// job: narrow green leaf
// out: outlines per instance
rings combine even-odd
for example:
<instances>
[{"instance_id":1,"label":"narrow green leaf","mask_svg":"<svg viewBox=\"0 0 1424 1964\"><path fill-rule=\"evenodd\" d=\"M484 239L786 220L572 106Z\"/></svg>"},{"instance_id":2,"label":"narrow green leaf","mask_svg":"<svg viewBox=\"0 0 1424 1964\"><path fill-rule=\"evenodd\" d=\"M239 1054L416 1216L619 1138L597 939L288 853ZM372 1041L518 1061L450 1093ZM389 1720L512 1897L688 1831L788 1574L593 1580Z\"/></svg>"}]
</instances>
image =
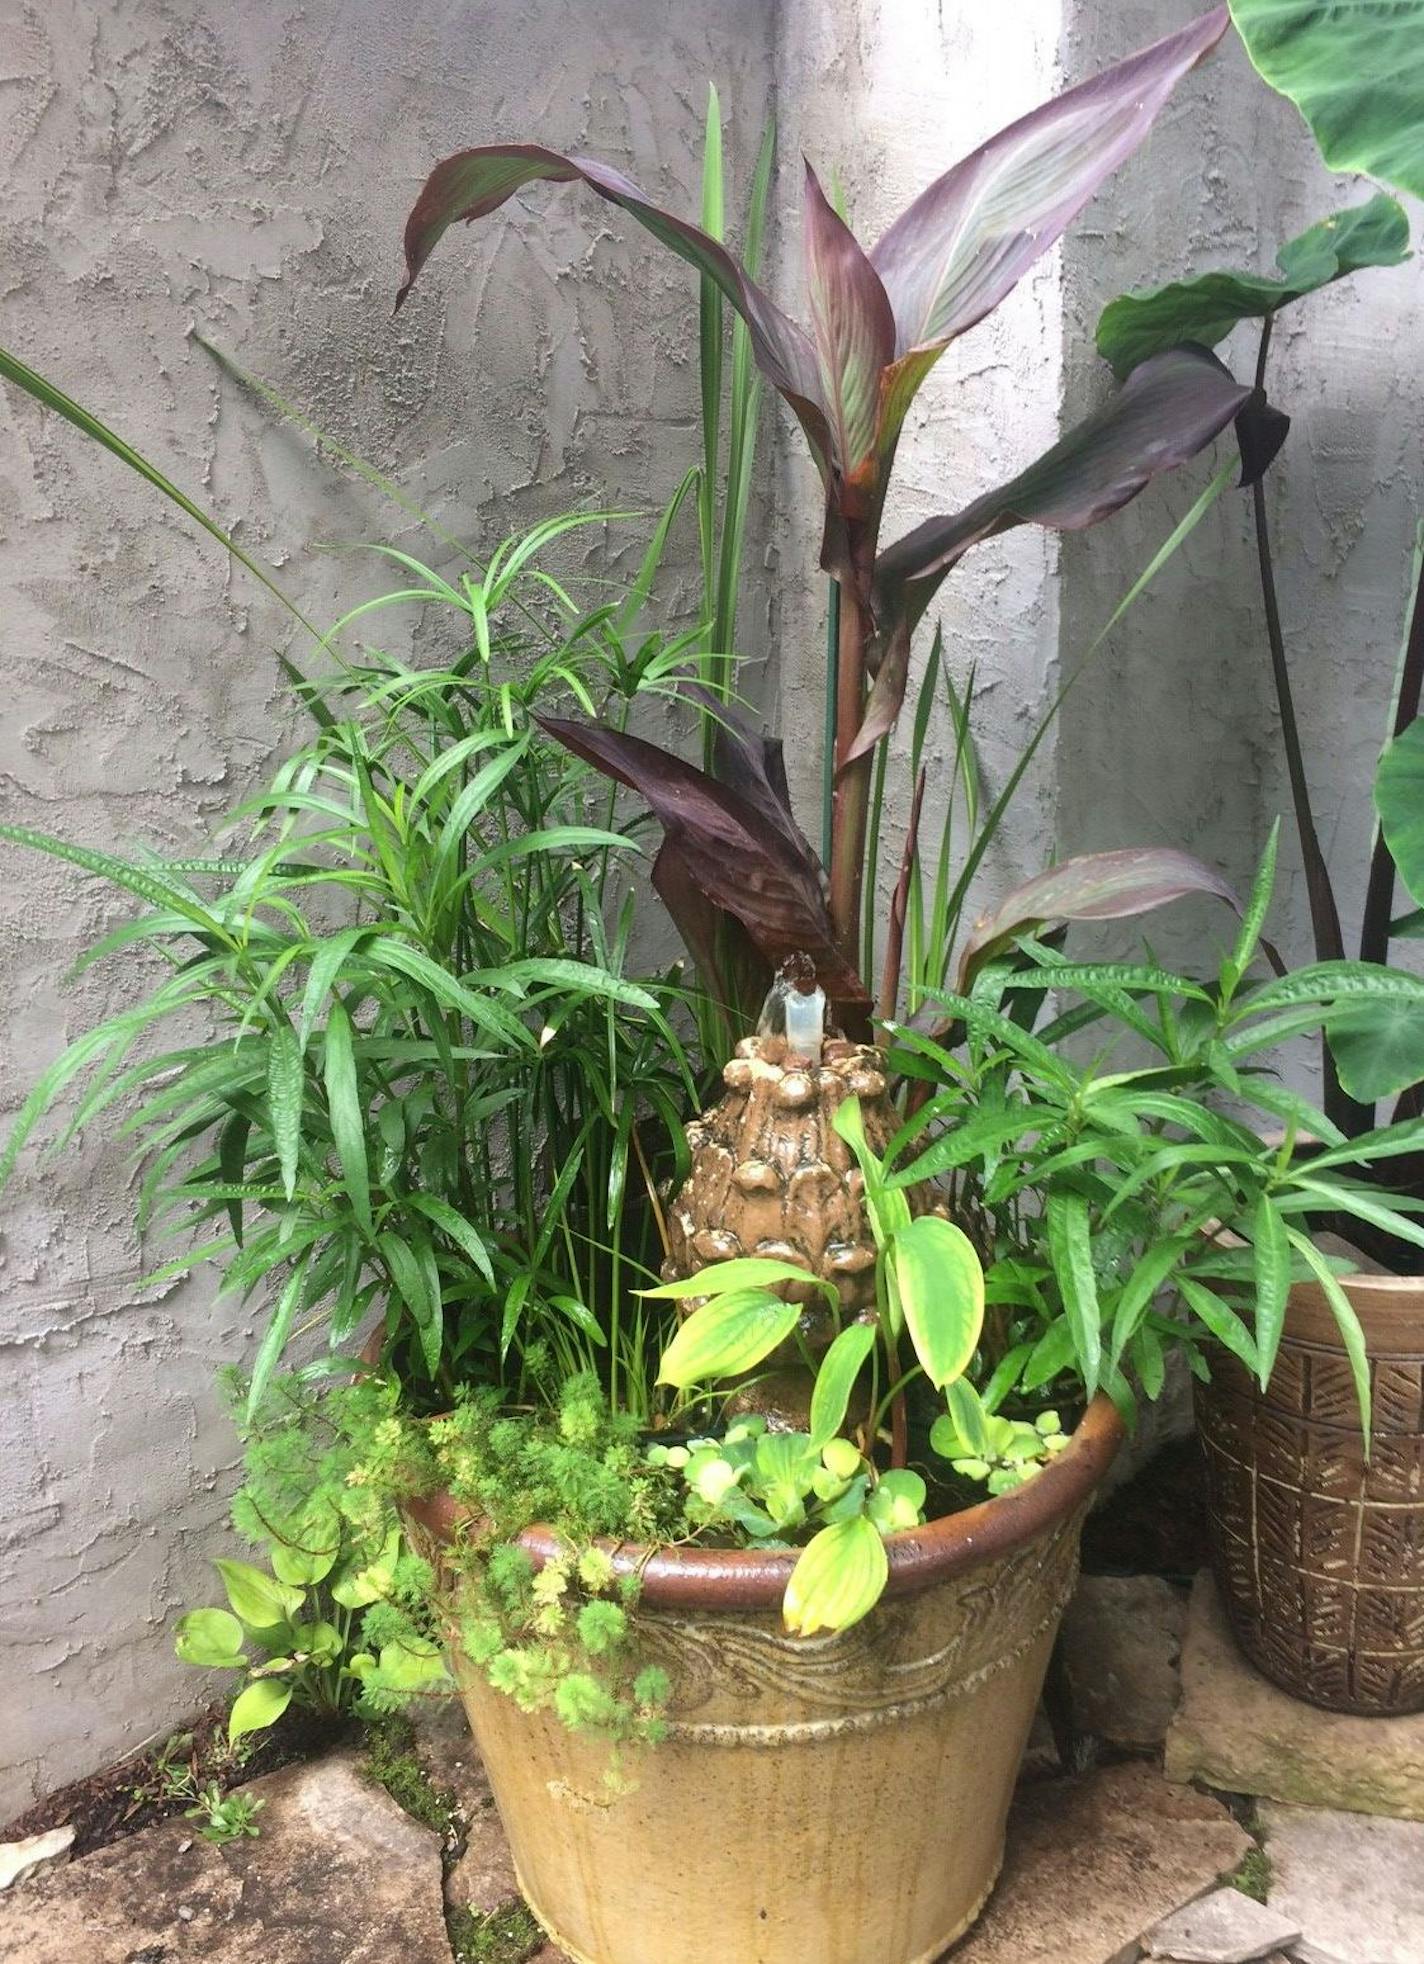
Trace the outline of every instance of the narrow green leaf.
<instances>
[{"instance_id":1,"label":"narrow green leaf","mask_svg":"<svg viewBox=\"0 0 1424 1964\"><path fill-rule=\"evenodd\" d=\"M443 1331L443 1303L438 1286L432 1290L427 1266L407 1240L390 1231L378 1235L377 1242L396 1289L416 1328L424 1361L432 1377L438 1372L442 1353Z\"/></svg>"},{"instance_id":2,"label":"narrow green leaf","mask_svg":"<svg viewBox=\"0 0 1424 1964\"><path fill-rule=\"evenodd\" d=\"M281 1172L283 1188L289 1201L294 1196L300 1155L305 1084L302 1054L294 1032L283 1013L271 1029L268 1051L268 1099L271 1130Z\"/></svg>"},{"instance_id":3,"label":"narrow green leaf","mask_svg":"<svg viewBox=\"0 0 1424 1964\"><path fill-rule=\"evenodd\" d=\"M1101 1319L1091 1248L1088 1207L1080 1195L1050 1194L1046 1203L1049 1249L1084 1386L1090 1398L1099 1386L1101 1365Z\"/></svg>"},{"instance_id":4,"label":"narrow green leaf","mask_svg":"<svg viewBox=\"0 0 1424 1964\"><path fill-rule=\"evenodd\" d=\"M446 1202L437 1196L413 1191L403 1196L403 1203L419 1212L447 1234L470 1260L491 1288L496 1284L489 1249L475 1227Z\"/></svg>"},{"instance_id":5,"label":"narrow green leaf","mask_svg":"<svg viewBox=\"0 0 1424 1964\"><path fill-rule=\"evenodd\" d=\"M841 1330L825 1353L818 1368L810 1406L809 1427L812 1446L819 1451L839 1432L844 1421L855 1382L874 1345L876 1334L873 1324L856 1322Z\"/></svg>"},{"instance_id":6,"label":"narrow green leaf","mask_svg":"<svg viewBox=\"0 0 1424 1964\"><path fill-rule=\"evenodd\" d=\"M1257 1343L1246 1324L1224 1299L1209 1288L1187 1276L1180 1276L1177 1285L1184 1299L1210 1333L1240 1360L1255 1377L1260 1374L1260 1358Z\"/></svg>"},{"instance_id":7,"label":"narrow green leaf","mask_svg":"<svg viewBox=\"0 0 1424 1964\"><path fill-rule=\"evenodd\" d=\"M365 1142L365 1119L361 1106L350 1019L339 997L333 997L326 1024L323 1063L323 1072L332 1132L348 1197L363 1232L370 1237L372 1226L369 1173Z\"/></svg>"},{"instance_id":8,"label":"narrow green leaf","mask_svg":"<svg viewBox=\"0 0 1424 1964\"><path fill-rule=\"evenodd\" d=\"M255 1359L246 1405L246 1418L250 1425L258 1412L273 1371L285 1348L308 1268L308 1260L304 1257L294 1264L279 1295Z\"/></svg>"},{"instance_id":9,"label":"narrow green leaf","mask_svg":"<svg viewBox=\"0 0 1424 1964\"><path fill-rule=\"evenodd\" d=\"M1325 1258L1308 1237L1296 1230L1288 1230L1290 1241L1314 1273L1330 1305L1349 1359L1356 1392L1367 1460L1371 1450L1372 1422L1372 1398L1371 1369L1366 1340L1353 1305Z\"/></svg>"},{"instance_id":10,"label":"narrow green leaf","mask_svg":"<svg viewBox=\"0 0 1424 1964\"><path fill-rule=\"evenodd\" d=\"M1262 1195L1255 1206L1251 1227L1256 1314L1255 1318L1259 1384L1265 1390L1275 1363L1285 1319L1291 1276L1290 1247L1286 1223L1268 1195Z\"/></svg>"}]
</instances>

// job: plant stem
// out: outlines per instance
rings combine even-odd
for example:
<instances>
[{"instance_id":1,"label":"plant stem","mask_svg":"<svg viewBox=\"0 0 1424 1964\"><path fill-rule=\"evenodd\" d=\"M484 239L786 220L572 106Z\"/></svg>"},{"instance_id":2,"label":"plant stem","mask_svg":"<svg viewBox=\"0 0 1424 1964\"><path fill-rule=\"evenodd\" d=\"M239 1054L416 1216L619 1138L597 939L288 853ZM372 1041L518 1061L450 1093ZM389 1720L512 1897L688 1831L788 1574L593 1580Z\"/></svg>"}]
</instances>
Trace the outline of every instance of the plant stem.
<instances>
[{"instance_id":1,"label":"plant stem","mask_svg":"<svg viewBox=\"0 0 1424 1964\"><path fill-rule=\"evenodd\" d=\"M1319 960L1343 959L1344 945L1335 898L1313 818L1276 591L1263 479L1259 477L1252 488L1256 542L1266 626L1298 835L1304 860L1316 956ZM1263 323L1255 377L1257 389L1263 389L1274 317L1267 315Z\"/></svg>"},{"instance_id":2,"label":"plant stem","mask_svg":"<svg viewBox=\"0 0 1424 1964\"><path fill-rule=\"evenodd\" d=\"M1361 928L1360 960L1386 962L1390 943L1390 918L1393 911L1397 870L1381 829L1376 827ZM1418 717L1424 683L1424 560L1417 575L1391 734L1396 738Z\"/></svg>"},{"instance_id":3,"label":"plant stem","mask_svg":"<svg viewBox=\"0 0 1424 1964\"><path fill-rule=\"evenodd\" d=\"M822 834L821 849L823 861L829 864L832 849L837 715L838 648L841 598L839 584L832 579L828 585L827 631L825 665L826 676L822 765Z\"/></svg>"},{"instance_id":4,"label":"plant stem","mask_svg":"<svg viewBox=\"0 0 1424 1964\"><path fill-rule=\"evenodd\" d=\"M1303 858L1316 959L1323 961L1344 959L1344 945L1337 903L1312 812L1276 590L1263 478L1258 477L1252 487L1253 513L1263 603L1273 677L1288 768L1297 833ZM1373 1115L1347 1097L1340 1085L1325 1033L1320 1036L1324 1109L1331 1119L1352 1135L1368 1126ZM1268 313L1263 322L1255 375L1256 388L1263 391L1274 317Z\"/></svg>"},{"instance_id":5,"label":"plant stem","mask_svg":"<svg viewBox=\"0 0 1424 1964\"><path fill-rule=\"evenodd\" d=\"M832 831L830 862L830 913L837 941L848 962L855 966L859 957L859 929L872 762L872 755L862 755L848 765L843 763L860 726L863 709L865 662L865 618L856 593L842 586L836 668L836 723Z\"/></svg>"}]
</instances>

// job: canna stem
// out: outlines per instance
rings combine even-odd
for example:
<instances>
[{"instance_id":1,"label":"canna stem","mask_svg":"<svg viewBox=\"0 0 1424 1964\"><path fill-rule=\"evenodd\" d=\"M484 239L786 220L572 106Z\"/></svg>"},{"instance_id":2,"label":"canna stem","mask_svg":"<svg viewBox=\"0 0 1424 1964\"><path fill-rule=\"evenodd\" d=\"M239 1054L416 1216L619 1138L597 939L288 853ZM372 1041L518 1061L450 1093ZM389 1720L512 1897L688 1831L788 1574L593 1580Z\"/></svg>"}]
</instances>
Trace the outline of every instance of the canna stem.
<instances>
[{"instance_id":1,"label":"canna stem","mask_svg":"<svg viewBox=\"0 0 1424 1964\"><path fill-rule=\"evenodd\" d=\"M865 615L852 587L841 585L837 663L835 759L830 867L830 913L838 945L851 965L858 963L864 866L873 756L867 753L848 765L842 764L860 726L864 704L865 652Z\"/></svg>"}]
</instances>

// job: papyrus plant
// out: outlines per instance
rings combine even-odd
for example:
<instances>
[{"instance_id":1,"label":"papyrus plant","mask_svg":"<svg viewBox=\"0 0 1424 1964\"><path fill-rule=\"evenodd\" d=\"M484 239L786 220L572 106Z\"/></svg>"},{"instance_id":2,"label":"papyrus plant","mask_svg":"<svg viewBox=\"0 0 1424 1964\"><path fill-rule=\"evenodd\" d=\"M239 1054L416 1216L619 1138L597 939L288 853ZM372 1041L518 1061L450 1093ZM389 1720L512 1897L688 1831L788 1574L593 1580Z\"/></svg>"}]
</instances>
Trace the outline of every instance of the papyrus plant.
<instances>
[{"instance_id":1,"label":"papyrus plant","mask_svg":"<svg viewBox=\"0 0 1424 1964\"><path fill-rule=\"evenodd\" d=\"M589 760L643 794L665 826L657 883L693 950L705 960L715 926L727 946L727 916L770 964L791 947L812 957L830 998L852 1022L868 1008L870 994L857 968L872 754L894 727L906 690L912 633L941 582L975 544L1022 523L1078 531L1117 511L1156 475L1195 455L1253 399L1204 349L1177 349L1135 371L1127 386L1011 480L882 548L882 517L899 436L915 393L945 348L987 316L1142 140L1177 83L1221 38L1229 19L1223 6L1014 122L929 185L868 252L832 206L808 163L802 200L806 325L785 313L717 238L656 204L615 168L533 144L486 145L451 155L434 169L406 223L403 302L438 241L454 221L484 218L532 181L579 181L630 215L699 273L745 321L757 367L796 415L820 474L824 496L822 563L839 588L833 815L827 892L817 857L794 824L774 760L733 732L715 781L646 742L566 721L546 725Z\"/></svg>"}]
</instances>

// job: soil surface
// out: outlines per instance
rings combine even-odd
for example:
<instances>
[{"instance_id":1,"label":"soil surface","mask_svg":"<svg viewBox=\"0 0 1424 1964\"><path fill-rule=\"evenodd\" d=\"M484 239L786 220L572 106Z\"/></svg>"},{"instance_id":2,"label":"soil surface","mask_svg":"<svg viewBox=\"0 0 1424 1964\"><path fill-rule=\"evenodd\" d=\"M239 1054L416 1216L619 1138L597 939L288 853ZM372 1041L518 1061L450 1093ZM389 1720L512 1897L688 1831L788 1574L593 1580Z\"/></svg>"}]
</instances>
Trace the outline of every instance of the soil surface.
<instances>
[{"instance_id":1,"label":"soil surface","mask_svg":"<svg viewBox=\"0 0 1424 1964\"><path fill-rule=\"evenodd\" d=\"M309 1712L292 1709L270 1730L248 1741L251 1751L234 1753L226 1742L226 1705L213 1705L198 1716L187 1728L116 1764L63 1787L31 1807L0 1830L0 1840L17 1840L65 1825L75 1826L74 1857L88 1854L145 1827L187 1812L199 1791L214 1782L222 1792L329 1750L351 1729Z\"/></svg>"}]
</instances>

